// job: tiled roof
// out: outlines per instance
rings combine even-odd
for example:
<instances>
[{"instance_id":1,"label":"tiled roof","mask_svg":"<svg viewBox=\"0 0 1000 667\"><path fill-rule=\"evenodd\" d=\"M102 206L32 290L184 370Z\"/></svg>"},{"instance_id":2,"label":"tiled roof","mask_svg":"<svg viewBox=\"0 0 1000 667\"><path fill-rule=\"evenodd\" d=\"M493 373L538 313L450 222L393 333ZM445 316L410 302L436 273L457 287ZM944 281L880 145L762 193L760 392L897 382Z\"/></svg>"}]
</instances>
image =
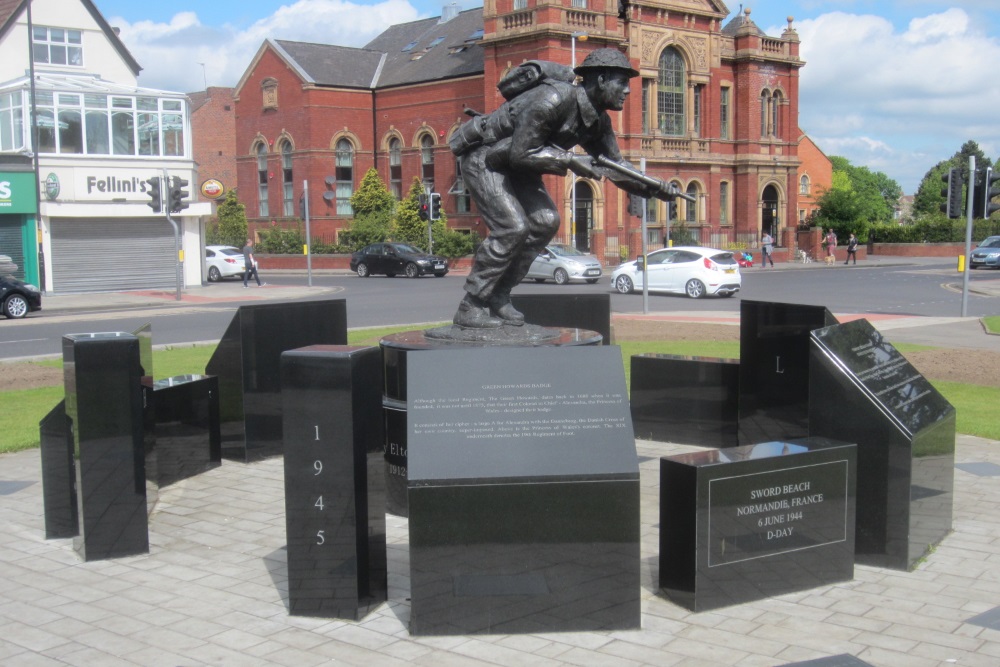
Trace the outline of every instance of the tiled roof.
<instances>
[{"instance_id":1,"label":"tiled roof","mask_svg":"<svg viewBox=\"0 0 1000 667\"><path fill-rule=\"evenodd\" d=\"M300 68L300 72L306 79L319 85L370 89L383 57L381 52L371 50L331 45L275 40L286 56Z\"/></svg>"},{"instance_id":2,"label":"tiled roof","mask_svg":"<svg viewBox=\"0 0 1000 667\"><path fill-rule=\"evenodd\" d=\"M321 85L368 89L389 87L483 73L483 52L480 44L483 28L482 7L459 13L449 21L442 23L438 17L392 26L363 48L358 48L278 40L273 42L299 71L305 80Z\"/></svg>"},{"instance_id":3,"label":"tiled roof","mask_svg":"<svg viewBox=\"0 0 1000 667\"><path fill-rule=\"evenodd\" d=\"M385 65L377 83L379 88L479 74L484 71L484 55L480 44L483 28L482 7L461 12L447 22L440 23L438 18L427 19L390 27L365 47L387 53Z\"/></svg>"}]
</instances>

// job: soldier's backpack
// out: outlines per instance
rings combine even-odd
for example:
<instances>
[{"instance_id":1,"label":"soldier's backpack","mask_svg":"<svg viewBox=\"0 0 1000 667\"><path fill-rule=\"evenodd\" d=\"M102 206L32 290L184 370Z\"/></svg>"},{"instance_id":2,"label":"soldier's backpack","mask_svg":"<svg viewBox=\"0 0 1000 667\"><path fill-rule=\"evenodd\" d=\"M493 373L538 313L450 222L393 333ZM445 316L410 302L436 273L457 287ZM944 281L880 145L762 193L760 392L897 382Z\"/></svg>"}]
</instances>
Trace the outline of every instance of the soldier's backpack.
<instances>
[{"instance_id":1,"label":"soldier's backpack","mask_svg":"<svg viewBox=\"0 0 1000 667\"><path fill-rule=\"evenodd\" d=\"M511 69L500 81L497 86L504 99L509 100L547 80L555 80L573 84L577 76L569 66L547 61L532 60L523 63Z\"/></svg>"}]
</instances>

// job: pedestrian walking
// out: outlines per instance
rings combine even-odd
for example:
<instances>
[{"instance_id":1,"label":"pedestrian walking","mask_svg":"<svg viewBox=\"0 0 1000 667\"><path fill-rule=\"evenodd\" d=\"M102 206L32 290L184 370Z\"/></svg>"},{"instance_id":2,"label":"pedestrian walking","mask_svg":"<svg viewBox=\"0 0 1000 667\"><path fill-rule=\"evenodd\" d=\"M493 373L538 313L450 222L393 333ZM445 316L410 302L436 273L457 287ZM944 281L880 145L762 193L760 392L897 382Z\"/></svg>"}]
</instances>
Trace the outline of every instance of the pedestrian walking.
<instances>
[{"instance_id":1,"label":"pedestrian walking","mask_svg":"<svg viewBox=\"0 0 1000 667\"><path fill-rule=\"evenodd\" d=\"M847 260L844 261L846 266L853 258L853 264L856 264L856 255L858 244L858 240L853 232L851 233L847 243Z\"/></svg>"},{"instance_id":2,"label":"pedestrian walking","mask_svg":"<svg viewBox=\"0 0 1000 667\"><path fill-rule=\"evenodd\" d=\"M773 249L773 239L768 232L765 231L761 240L762 256L762 268L767 268L769 262L772 269L774 265L772 257Z\"/></svg>"},{"instance_id":3,"label":"pedestrian walking","mask_svg":"<svg viewBox=\"0 0 1000 667\"><path fill-rule=\"evenodd\" d=\"M254 254L254 249L252 244L252 240L248 238L245 245L242 250L244 258L245 270L243 276L243 287L248 288L248 280L252 274L256 281L258 288L268 283L262 283L258 271L258 264Z\"/></svg>"},{"instance_id":4,"label":"pedestrian walking","mask_svg":"<svg viewBox=\"0 0 1000 667\"><path fill-rule=\"evenodd\" d=\"M836 261L835 251L838 243L837 237L832 228L829 228L827 232L824 242L826 253L825 261L828 266L832 266Z\"/></svg>"}]
</instances>

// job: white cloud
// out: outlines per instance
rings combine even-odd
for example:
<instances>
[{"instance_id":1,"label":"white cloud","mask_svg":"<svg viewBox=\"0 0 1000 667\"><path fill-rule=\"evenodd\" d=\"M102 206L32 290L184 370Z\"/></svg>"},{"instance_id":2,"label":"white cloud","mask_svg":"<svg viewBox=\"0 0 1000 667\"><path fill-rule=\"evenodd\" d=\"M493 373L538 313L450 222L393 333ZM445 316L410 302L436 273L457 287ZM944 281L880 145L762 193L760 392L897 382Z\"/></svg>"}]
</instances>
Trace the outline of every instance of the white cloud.
<instances>
[{"instance_id":1,"label":"white cloud","mask_svg":"<svg viewBox=\"0 0 1000 667\"><path fill-rule=\"evenodd\" d=\"M274 14L243 29L228 25L217 28L203 25L194 12L180 12L168 23L142 21L131 24L118 17L109 17L109 23L120 28L123 41L143 68L139 80L140 86L188 92L203 89L205 85L235 86L266 37L349 46L362 46L393 24L404 23L420 18L418 10L406 0L387 0L371 5L362 5L344 0L300 0L292 4L281 6Z\"/></svg>"},{"instance_id":2,"label":"white cloud","mask_svg":"<svg viewBox=\"0 0 1000 667\"><path fill-rule=\"evenodd\" d=\"M807 63L801 72L799 125L829 154L845 156L855 164L878 168L897 180L907 193L914 191L927 170L937 162L950 156L969 138L985 146L1000 145L1000 123L996 123L992 111L1000 105L1000 88L992 83L994 63L1000 62L1000 41L983 33L962 9L953 9L912 19L905 30L896 30L888 20L879 16L833 12L795 24L801 40L801 56Z\"/></svg>"}]
</instances>

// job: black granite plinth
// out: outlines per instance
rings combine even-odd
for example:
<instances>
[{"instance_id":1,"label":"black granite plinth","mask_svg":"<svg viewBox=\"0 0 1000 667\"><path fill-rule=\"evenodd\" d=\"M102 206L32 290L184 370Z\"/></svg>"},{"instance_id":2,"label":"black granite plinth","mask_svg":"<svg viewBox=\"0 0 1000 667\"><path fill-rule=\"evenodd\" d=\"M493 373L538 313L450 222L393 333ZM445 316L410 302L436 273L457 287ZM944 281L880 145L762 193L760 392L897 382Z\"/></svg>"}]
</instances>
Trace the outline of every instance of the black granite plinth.
<instances>
[{"instance_id":1,"label":"black granite plinth","mask_svg":"<svg viewBox=\"0 0 1000 667\"><path fill-rule=\"evenodd\" d=\"M297 615L359 619L387 597L387 579L382 415L380 407L382 366L380 350L374 347L314 346L283 352L281 372L284 424L285 497L290 614Z\"/></svg>"},{"instance_id":2,"label":"black granite plinth","mask_svg":"<svg viewBox=\"0 0 1000 667\"><path fill-rule=\"evenodd\" d=\"M639 475L620 353L616 347L446 349L410 356L407 386L411 614L410 631L417 635L435 635L636 629L640 628Z\"/></svg>"},{"instance_id":3,"label":"black granite plinth","mask_svg":"<svg viewBox=\"0 0 1000 667\"><path fill-rule=\"evenodd\" d=\"M219 466L221 462L221 437L219 417L219 400L218 377L203 375L180 375L153 382L153 400L155 408L155 439L157 484L161 488ZM152 474L147 467L147 475Z\"/></svg>"},{"instance_id":4,"label":"black granite plinth","mask_svg":"<svg viewBox=\"0 0 1000 667\"><path fill-rule=\"evenodd\" d=\"M417 351L440 349L486 349L492 345L485 341L452 339L429 336L427 330L415 330L387 336L380 341L383 355L384 370L385 444L387 511L398 516L407 516L407 442L406 415L408 354ZM570 328L550 329L543 342L538 341L531 343L523 341L517 345L512 344L503 345L519 349L536 346L592 346L601 344L602 336L594 331Z\"/></svg>"},{"instance_id":5,"label":"black granite plinth","mask_svg":"<svg viewBox=\"0 0 1000 667\"><path fill-rule=\"evenodd\" d=\"M75 485L76 475L72 429L65 411L65 401L61 401L39 422L40 438L40 450L42 473L45 534L46 539L75 537L79 532L77 498Z\"/></svg>"},{"instance_id":6,"label":"black granite plinth","mask_svg":"<svg viewBox=\"0 0 1000 667\"><path fill-rule=\"evenodd\" d=\"M741 302L739 388L739 445L750 445L765 441L798 438L809 435L808 415L809 363L809 335L811 331L838 323L826 307L745 300Z\"/></svg>"},{"instance_id":7,"label":"black granite plinth","mask_svg":"<svg viewBox=\"0 0 1000 667\"><path fill-rule=\"evenodd\" d=\"M858 444L858 510L856 562L901 570L913 569L921 557L951 531L954 475L955 409L867 320L857 321L813 331L810 377L810 432L815 435L852 441Z\"/></svg>"},{"instance_id":8,"label":"black granite plinth","mask_svg":"<svg viewBox=\"0 0 1000 667\"><path fill-rule=\"evenodd\" d=\"M737 444L739 375L739 361L729 359L674 355L642 354L631 356L631 414L636 437L648 440L713 447L731 447Z\"/></svg>"},{"instance_id":9,"label":"black granite plinth","mask_svg":"<svg viewBox=\"0 0 1000 667\"><path fill-rule=\"evenodd\" d=\"M146 323L131 332L139 341L140 376L139 381L142 395L143 415L143 446L145 454L145 467L147 514L151 515L159 498L160 476L157 469L157 463L155 403L153 395L154 373L153 367L152 328L151 323Z\"/></svg>"},{"instance_id":10,"label":"black granite plinth","mask_svg":"<svg viewBox=\"0 0 1000 667\"><path fill-rule=\"evenodd\" d=\"M857 446L816 437L787 442L771 442L661 458L659 583L662 591L673 601L693 611L704 611L853 579Z\"/></svg>"},{"instance_id":11,"label":"black granite plinth","mask_svg":"<svg viewBox=\"0 0 1000 667\"><path fill-rule=\"evenodd\" d=\"M574 328L595 331L603 336L603 344L608 345L612 344L611 325L611 294L528 294L518 293L511 296L512 305L524 314L526 322L546 327L561 328Z\"/></svg>"},{"instance_id":12,"label":"black granite plinth","mask_svg":"<svg viewBox=\"0 0 1000 667\"><path fill-rule=\"evenodd\" d=\"M148 552L148 542L141 377L139 340L130 333L67 334L63 339L66 414L71 425L77 466L77 488L79 515L79 535L73 544L86 561L119 557Z\"/></svg>"},{"instance_id":13,"label":"black granite plinth","mask_svg":"<svg viewBox=\"0 0 1000 667\"><path fill-rule=\"evenodd\" d=\"M282 425L280 389L280 356L283 351L313 345L342 345L347 343L346 300L339 299L289 303L273 303L241 306L234 316L206 368L206 374L219 376L220 410L223 458L247 462L282 454Z\"/></svg>"}]
</instances>

